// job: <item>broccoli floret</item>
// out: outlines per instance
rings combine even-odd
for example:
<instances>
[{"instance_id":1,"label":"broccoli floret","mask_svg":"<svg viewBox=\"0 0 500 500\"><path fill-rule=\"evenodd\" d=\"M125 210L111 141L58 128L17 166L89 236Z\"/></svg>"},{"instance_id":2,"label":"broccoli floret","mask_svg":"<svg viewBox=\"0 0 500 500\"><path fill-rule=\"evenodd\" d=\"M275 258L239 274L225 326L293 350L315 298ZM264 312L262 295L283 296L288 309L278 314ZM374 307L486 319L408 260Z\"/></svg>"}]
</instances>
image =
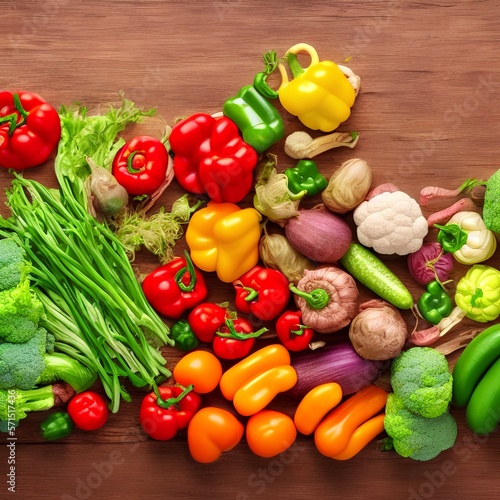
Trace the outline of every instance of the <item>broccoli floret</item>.
<instances>
[{"instance_id":1,"label":"broccoli floret","mask_svg":"<svg viewBox=\"0 0 500 500\"><path fill-rule=\"evenodd\" d=\"M12 240L4 238L0 240L0 291L6 290L15 287L26 278L32 266L25 260L25 254L23 249Z\"/></svg>"},{"instance_id":2,"label":"broccoli floret","mask_svg":"<svg viewBox=\"0 0 500 500\"><path fill-rule=\"evenodd\" d=\"M80 392L90 387L96 379L96 374L77 360L63 353L47 353L47 343L52 337L44 328L40 328L36 336L28 342L21 344L6 343L0 344L0 387L5 389L16 388L25 390L33 388L37 385L44 385L60 381L67 382L76 392Z\"/></svg>"},{"instance_id":3,"label":"broccoli floret","mask_svg":"<svg viewBox=\"0 0 500 500\"><path fill-rule=\"evenodd\" d=\"M486 182L486 189L484 198L483 213L483 220L487 228L493 232L500 233L500 168L492 175L489 178Z\"/></svg>"},{"instance_id":4,"label":"broccoli floret","mask_svg":"<svg viewBox=\"0 0 500 500\"><path fill-rule=\"evenodd\" d=\"M394 393L401 398L406 408L416 414L428 418L436 418L447 410L451 401L452 393L452 377L446 357L434 348L428 347L413 347L399 354L392 362L390 382Z\"/></svg>"},{"instance_id":5,"label":"broccoli floret","mask_svg":"<svg viewBox=\"0 0 500 500\"><path fill-rule=\"evenodd\" d=\"M427 418L414 414L407 410L402 399L394 394L389 394L385 410L384 426L394 448L399 455L421 461L425 461L433 459L443 451L452 447L456 441L457 433L457 425L453 416L447 411L435 418Z\"/></svg>"},{"instance_id":6,"label":"broccoli floret","mask_svg":"<svg viewBox=\"0 0 500 500\"><path fill-rule=\"evenodd\" d=\"M56 397L53 390L53 386L50 385L28 390L12 389L0 389L0 432L8 432L13 426L17 426L20 420L24 419L28 413L35 411L45 411L53 408L56 403Z\"/></svg>"},{"instance_id":7,"label":"broccoli floret","mask_svg":"<svg viewBox=\"0 0 500 500\"><path fill-rule=\"evenodd\" d=\"M32 288L29 280L26 278L18 286L0 292L0 339L5 342L23 343L29 340L35 336L38 329L38 325L43 312L43 305Z\"/></svg>"},{"instance_id":8,"label":"broccoli floret","mask_svg":"<svg viewBox=\"0 0 500 500\"><path fill-rule=\"evenodd\" d=\"M35 386L38 379L45 368L44 354L44 350L42 349L41 334L36 336L24 343L0 343L0 388L8 389L16 387L24 390L31 389Z\"/></svg>"}]
</instances>

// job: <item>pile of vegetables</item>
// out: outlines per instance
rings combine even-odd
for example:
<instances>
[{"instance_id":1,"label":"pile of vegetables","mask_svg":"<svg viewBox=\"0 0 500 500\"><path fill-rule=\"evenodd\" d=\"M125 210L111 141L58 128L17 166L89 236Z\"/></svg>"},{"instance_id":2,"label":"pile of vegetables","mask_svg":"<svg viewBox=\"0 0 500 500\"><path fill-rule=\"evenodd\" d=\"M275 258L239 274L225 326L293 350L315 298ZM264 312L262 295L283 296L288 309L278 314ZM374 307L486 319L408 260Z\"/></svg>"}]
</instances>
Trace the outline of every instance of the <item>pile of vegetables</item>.
<instances>
[{"instance_id":1,"label":"pile of vegetables","mask_svg":"<svg viewBox=\"0 0 500 500\"><path fill-rule=\"evenodd\" d=\"M197 112L178 121L158 137L140 134L126 141L121 135L129 124L139 124L156 114L156 109L142 110L120 93L120 102L93 114L82 106L62 106L57 111L39 96L28 93L0 92L0 165L12 172L12 182L6 191L10 217L0 218L0 421L7 432L30 412L58 408L40 425L44 439L63 439L76 429L97 432L120 406L142 392L138 420L143 432L153 440L167 441L184 434L193 460L209 464L245 440L253 454L268 459L286 451L300 435L310 437L319 453L334 460L350 460L367 447L381 447L413 460L430 460L452 447L458 435L453 406L467 406L467 423L472 432L488 434L499 423L487 417L500 409L498 391L491 386L498 376L499 328L489 325L500 317L500 271L487 263L497 250L494 197L498 191L496 174L486 182L470 180L456 190L424 188L418 201L392 184L376 184L369 164L357 156L344 162L327 178L312 158L341 146L353 149L361 138L357 132L336 130L348 121L360 89L360 78L347 67L321 60L313 47L299 42L279 58L273 50L264 55L265 69L223 103L220 114ZM450 197L486 185L483 211L468 199L426 218L422 209L435 197ZM53 190L29 178L26 169L46 164L52 153L58 188ZM423 290L415 298L386 257L405 258L409 277ZM207 278L210 273L235 293L228 303L214 303ZM135 256L142 248L157 256L158 266L145 276L136 269ZM482 330L472 329L438 345L440 339L466 317ZM186 192L167 209L162 195L174 181ZM282 111L294 116L307 129L286 134ZM453 371L445 355L467 345ZM276 91L268 83L268 77L277 70L282 82ZM167 364L172 347L182 353L173 368ZM284 413L279 404L283 397L293 404L293 414ZM280 166L276 150L284 139L285 167ZM296 56L305 51L312 63L304 69ZM212 395L217 391L226 400L220 408ZM186 249L175 248L183 236ZM17 147L27 135L30 139L23 148Z\"/></svg>"}]
</instances>

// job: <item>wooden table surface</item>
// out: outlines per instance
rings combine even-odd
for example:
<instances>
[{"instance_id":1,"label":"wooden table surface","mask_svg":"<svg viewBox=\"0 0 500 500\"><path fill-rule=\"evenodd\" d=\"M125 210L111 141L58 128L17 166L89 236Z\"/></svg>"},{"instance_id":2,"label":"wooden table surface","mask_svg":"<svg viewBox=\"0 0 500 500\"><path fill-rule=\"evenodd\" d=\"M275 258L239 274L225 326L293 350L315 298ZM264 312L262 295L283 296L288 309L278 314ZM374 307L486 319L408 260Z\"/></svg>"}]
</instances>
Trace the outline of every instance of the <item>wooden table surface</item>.
<instances>
[{"instance_id":1,"label":"wooden table surface","mask_svg":"<svg viewBox=\"0 0 500 500\"><path fill-rule=\"evenodd\" d=\"M341 63L349 58L348 66L361 76L361 92L348 122L340 129L360 131L361 137L355 150L339 149L316 158L327 177L344 161L355 156L366 160L374 171L373 185L391 181L416 199L425 185L457 186L468 177L488 178L499 166L500 108L500 37L498 33L499 3L495 1L359 1L355 2L222 0L214 2L141 0L129 1L3 0L0 12L0 88L36 91L55 106L79 102L91 108L117 101L119 90L141 107L155 107L167 123L198 111L214 113L262 68L261 56L271 48L282 54L295 43L306 42L316 47L321 58ZM254 456L244 442L211 465L199 465L191 459L184 436L166 444L148 439L139 428L138 409L142 395L136 392L132 403L122 405L101 430L91 433L76 431L62 442L44 443L38 432L44 414L32 414L16 429L15 464L17 498L77 499L202 498L220 499L349 498L401 499L444 498L499 498L500 437L497 431L481 438L468 432L461 410L452 410L460 425L456 446L429 462L419 462L378 451L374 442L353 459L342 463L320 456L310 438L300 438L288 452L269 460ZM8 447L3 445L0 454L0 498L7 498ZM51 161L24 174L55 187ZM211 300L232 299L231 288L208 276ZM404 257L389 259L416 297L423 291L409 280ZM174 181L158 203L168 207L182 192ZM10 184L11 174L0 170L2 215L7 215L4 191ZM280 143L273 148L283 169L292 165ZM133 129L160 134L161 121L152 121ZM155 259L142 255L139 264L144 273L155 268ZM301 127L295 118L284 114L287 134ZM179 355L173 348L165 354L172 369ZM284 410L293 415L293 403L283 401ZM459 265L452 277L459 278L465 272ZM500 265L499 256L489 262ZM411 315L404 316L413 326Z\"/></svg>"}]
</instances>

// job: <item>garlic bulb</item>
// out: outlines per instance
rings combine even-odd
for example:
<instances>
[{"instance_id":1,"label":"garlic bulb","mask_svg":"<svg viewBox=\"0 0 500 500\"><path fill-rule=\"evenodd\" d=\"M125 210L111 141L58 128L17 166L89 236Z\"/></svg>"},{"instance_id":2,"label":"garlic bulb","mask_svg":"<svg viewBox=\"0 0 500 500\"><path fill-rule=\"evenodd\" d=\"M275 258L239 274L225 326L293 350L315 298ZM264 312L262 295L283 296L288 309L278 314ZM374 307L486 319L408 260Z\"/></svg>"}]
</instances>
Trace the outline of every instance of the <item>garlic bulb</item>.
<instances>
[{"instance_id":1,"label":"garlic bulb","mask_svg":"<svg viewBox=\"0 0 500 500\"><path fill-rule=\"evenodd\" d=\"M266 267L279 270L292 282L297 282L302 278L305 269L314 269L315 264L298 251L291 245L286 237L279 233L270 234L266 233L261 239L259 245L259 253L262 260Z\"/></svg>"},{"instance_id":2,"label":"garlic bulb","mask_svg":"<svg viewBox=\"0 0 500 500\"><path fill-rule=\"evenodd\" d=\"M324 205L330 210L337 213L345 213L357 207L366 197L370 189L372 181L372 171L368 164L363 160L356 158L344 162L334 173L330 178L327 187L321 194Z\"/></svg>"}]
</instances>

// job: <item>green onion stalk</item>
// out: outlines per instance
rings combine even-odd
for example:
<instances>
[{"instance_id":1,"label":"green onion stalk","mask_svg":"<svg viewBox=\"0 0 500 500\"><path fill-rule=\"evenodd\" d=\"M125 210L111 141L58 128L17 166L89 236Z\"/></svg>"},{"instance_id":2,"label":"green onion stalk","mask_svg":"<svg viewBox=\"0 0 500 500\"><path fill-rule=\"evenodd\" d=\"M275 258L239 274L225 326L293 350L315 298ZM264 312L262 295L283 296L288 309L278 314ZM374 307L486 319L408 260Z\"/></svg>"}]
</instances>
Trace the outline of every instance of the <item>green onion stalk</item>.
<instances>
[{"instance_id":1,"label":"green onion stalk","mask_svg":"<svg viewBox=\"0 0 500 500\"><path fill-rule=\"evenodd\" d=\"M68 183L58 190L50 189L33 180L26 179L15 171L11 188L7 190L7 203L11 211L10 218L0 218L0 235L14 239L25 250L27 258L32 263L31 278L47 314L48 327L55 337L57 349L72 355L97 372L110 399L112 412L118 411L121 399L130 400L130 396L121 381L122 376L128 378L133 385L140 387L151 386L171 376L160 348L174 343L169 336L169 328L152 308L146 299L123 247L110 228L92 217L82 202L74 197Z\"/></svg>"}]
</instances>

